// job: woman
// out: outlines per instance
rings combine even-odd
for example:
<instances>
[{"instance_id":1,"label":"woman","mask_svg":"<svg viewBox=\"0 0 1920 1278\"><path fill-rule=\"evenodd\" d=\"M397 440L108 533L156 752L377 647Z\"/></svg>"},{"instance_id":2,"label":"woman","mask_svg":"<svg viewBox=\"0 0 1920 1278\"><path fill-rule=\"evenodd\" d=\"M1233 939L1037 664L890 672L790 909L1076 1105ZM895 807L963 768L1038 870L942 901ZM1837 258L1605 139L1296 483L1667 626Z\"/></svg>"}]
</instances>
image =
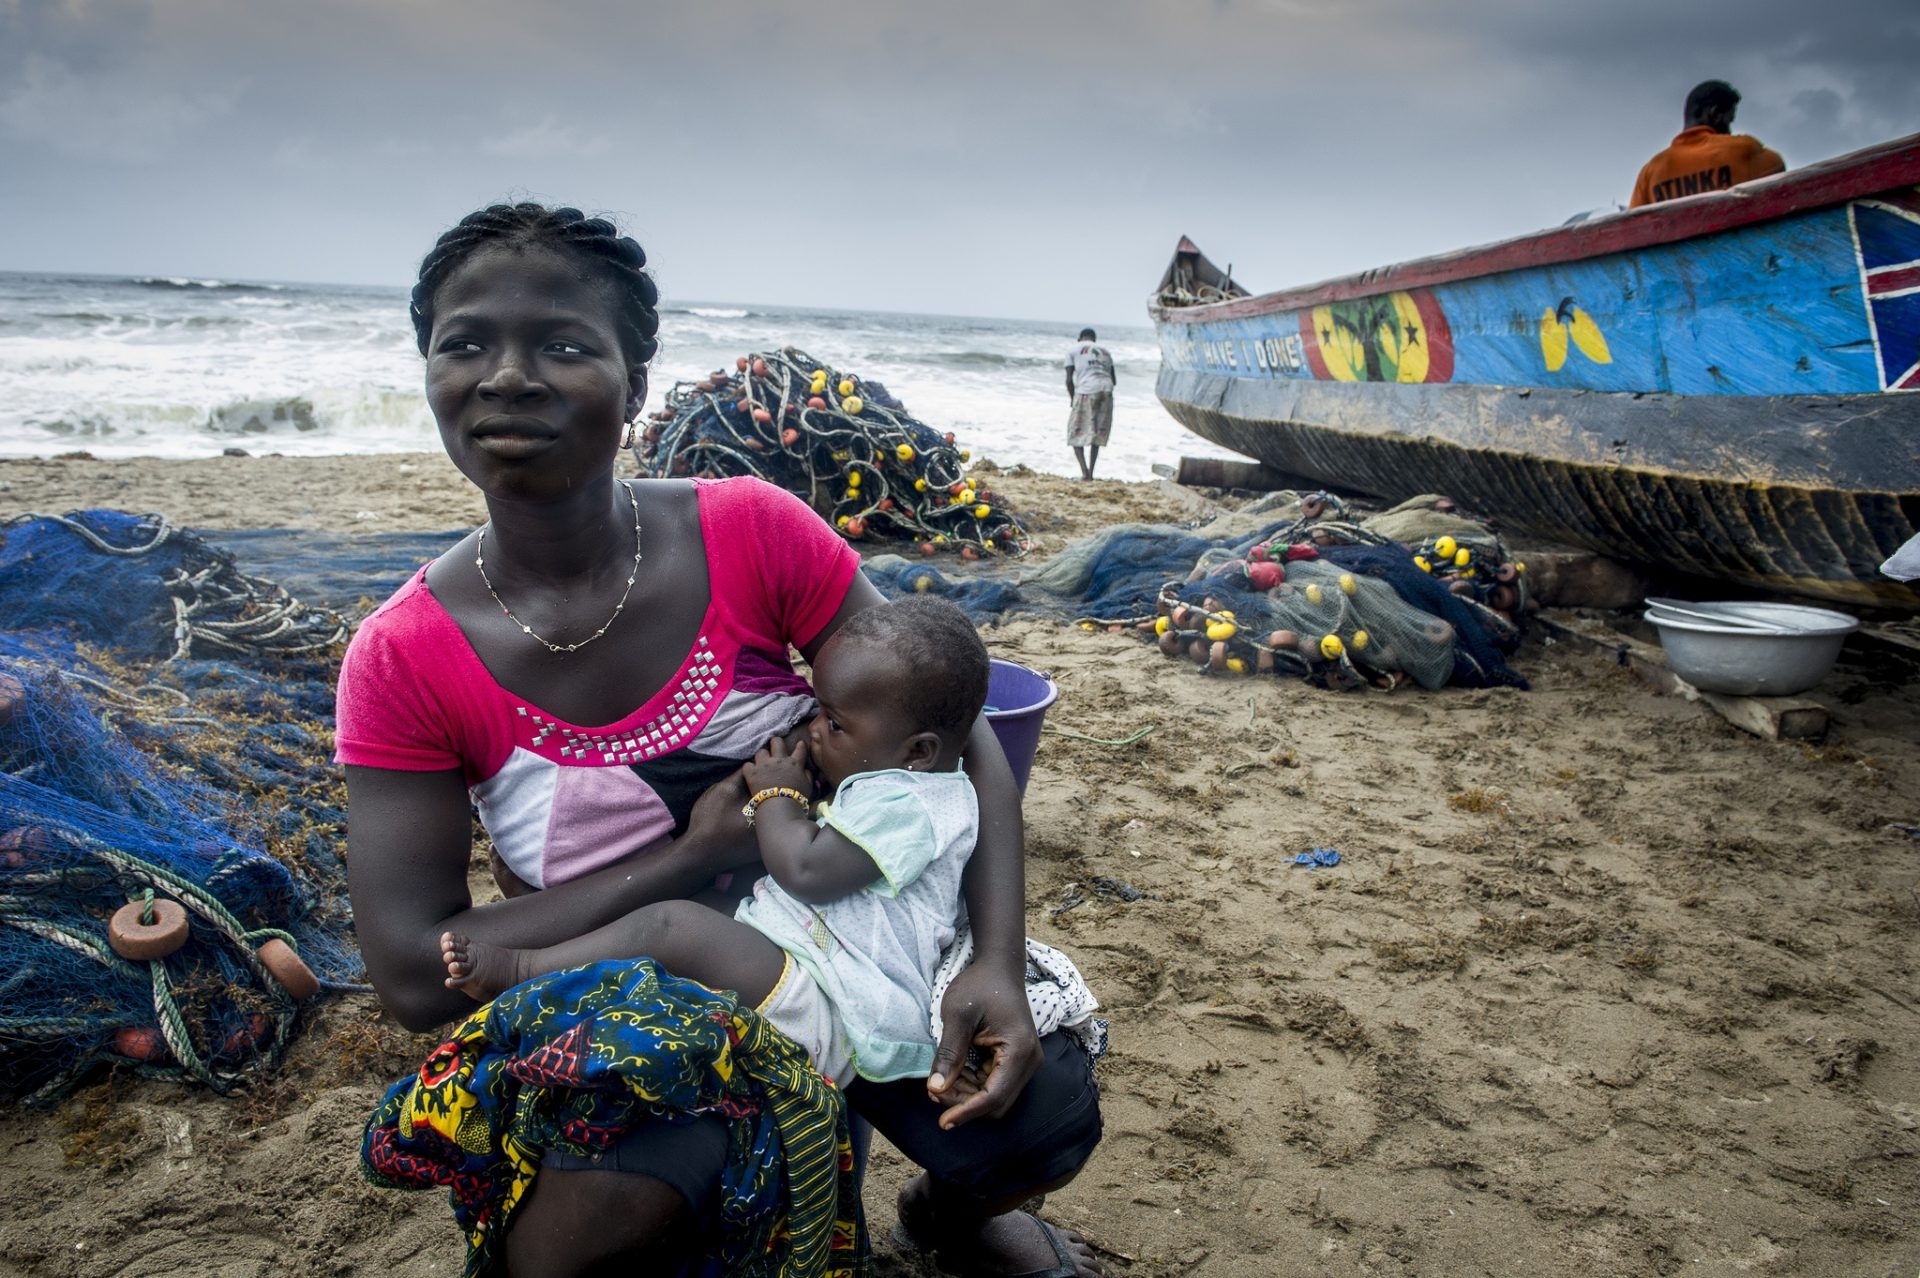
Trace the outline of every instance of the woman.
<instances>
[{"instance_id":1,"label":"woman","mask_svg":"<svg viewBox=\"0 0 1920 1278\"><path fill-rule=\"evenodd\" d=\"M657 294L638 244L576 210L499 204L463 219L423 261L411 306L432 408L450 459L485 495L490 522L429 565L362 625L341 673L338 743L350 796L350 890L366 967L387 1008L409 1028L437 1027L472 1009L464 993L446 988L438 938L449 930L505 946L547 946L599 927L645 903L688 896L756 858L737 765L807 712L806 689L787 661L789 643L810 661L848 615L882 603L847 546L797 500L755 480L616 482L613 462L644 401L658 326ZM1012 1208L1073 1178L1100 1136L1098 1106L1084 1058L1063 1034L1037 1039L1023 992L1023 855L1018 792L984 718L969 737L966 767L979 795L982 827L965 885L978 956L946 994L944 1031L928 1083L853 1084L848 1103L926 1170L900 1194L900 1234L964 1274L1099 1274L1085 1242ZM718 1177L724 1133L712 1122L637 1130L603 1161L549 1155L505 1242L515 1275L571 1274L674 1255L696 1233ZM470 813L476 806L508 871L537 890L479 907L469 895ZM957 1074L970 1046L986 1054L985 1086L962 1099Z\"/></svg>"}]
</instances>

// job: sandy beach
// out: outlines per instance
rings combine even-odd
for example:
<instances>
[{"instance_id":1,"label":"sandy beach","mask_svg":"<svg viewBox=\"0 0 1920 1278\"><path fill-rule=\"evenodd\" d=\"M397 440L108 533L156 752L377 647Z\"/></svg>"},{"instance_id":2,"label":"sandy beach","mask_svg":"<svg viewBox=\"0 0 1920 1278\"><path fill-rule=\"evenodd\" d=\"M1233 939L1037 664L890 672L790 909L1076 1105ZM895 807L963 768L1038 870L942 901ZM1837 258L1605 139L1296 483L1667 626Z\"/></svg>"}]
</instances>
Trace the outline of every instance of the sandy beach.
<instances>
[{"instance_id":1,"label":"sandy beach","mask_svg":"<svg viewBox=\"0 0 1920 1278\"><path fill-rule=\"evenodd\" d=\"M1082 1176L1044 1209L1097 1244L1110 1273L1139 1276L1764 1275L1910 1277L1920 1265L1920 841L1901 828L1920 823L1920 686L1853 652L1816 692L1836 723L1823 745L1765 742L1587 652L1531 638L1514 661L1533 689L1333 694L1293 680L1205 677L1134 638L1023 618L985 632L992 652L1051 673L1061 686L1026 799L1029 931L1074 955L1113 1020L1113 1050L1100 1066L1107 1138ZM0 1276L458 1274L463 1252L443 1198L370 1189L356 1166L361 1124L382 1089L433 1044L392 1026L369 995L323 1004L280 1074L239 1099L122 1078L47 1110L0 1110ZM478 497L440 456L0 461L0 516L99 506L162 513L191 527L425 531L465 528L483 516ZM1189 509L1157 486L1012 473L996 482L1005 502L1029 514L1043 556L1113 521L1188 519ZM882 1275L927 1273L886 1241L904 1161L877 1141L867 1194ZM1336 869L1298 868L1294 853L1331 845L1343 854Z\"/></svg>"}]
</instances>

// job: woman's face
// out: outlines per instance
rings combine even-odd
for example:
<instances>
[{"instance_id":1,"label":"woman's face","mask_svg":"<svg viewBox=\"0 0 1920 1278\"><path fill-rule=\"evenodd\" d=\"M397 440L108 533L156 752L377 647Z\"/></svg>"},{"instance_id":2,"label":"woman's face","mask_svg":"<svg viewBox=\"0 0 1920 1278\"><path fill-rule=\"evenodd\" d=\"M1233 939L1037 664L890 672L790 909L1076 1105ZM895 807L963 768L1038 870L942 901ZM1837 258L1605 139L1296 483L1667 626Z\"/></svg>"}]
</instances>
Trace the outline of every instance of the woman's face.
<instances>
[{"instance_id":1,"label":"woman's face","mask_svg":"<svg viewBox=\"0 0 1920 1278\"><path fill-rule=\"evenodd\" d=\"M629 366L622 352L612 285L593 277L582 262L545 248L491 245L479 249L448 276L435 295L426 369L426 392L446 450L456 466L486 493L530 497L567 494L600 470L610 470L624 422L637 411L645 393L645 369Z\"/></svg>"}]
</instances>

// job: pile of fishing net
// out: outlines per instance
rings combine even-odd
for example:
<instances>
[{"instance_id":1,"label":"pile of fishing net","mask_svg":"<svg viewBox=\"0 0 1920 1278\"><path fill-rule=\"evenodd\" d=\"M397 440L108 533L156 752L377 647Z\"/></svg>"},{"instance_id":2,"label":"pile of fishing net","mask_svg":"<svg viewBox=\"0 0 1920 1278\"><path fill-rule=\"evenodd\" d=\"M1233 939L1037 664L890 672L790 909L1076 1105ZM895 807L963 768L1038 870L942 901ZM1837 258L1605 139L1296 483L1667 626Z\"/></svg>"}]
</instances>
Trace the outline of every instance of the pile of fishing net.
<instances>
[{"instance_id":1,"label":"pile of fishing net","mask_svg":"<svg viewBox=\"0 0 1920 1278\"><path fill-rule=\"evenodd\" d=\"M1136 630L1153 637L1167 656L1188 658L1204 671L1233 675L1272 673L1305 677L1324 686L1527 686L1504 660L1521 640L1517 620L1527 604L1524 564L1510 561L1500 539L1478 522L1453 514L1444 498L1422 497L1363 522L1332 494L1278 494L1199 530L1140 524L1116 525L1065 548L1040 568L1019 575L988 570L956 578L896 556L875 557L864 568L885 595L928 592L945 595L979 621L1022 612L1071 619L1088 629Z\"/></svg>"},{"instance_id":2,"label":"pile of fishing net","mask_svg":"<svg viewBox=\"0 0 1920 1278\"><path fill-rule=\"evenodd\" d=\"M1409 547L1352 519L1339 499L1321 492L1304 499L1300 515L1257 537L1237 555L1218 547L1202 555L1183 583L1166 583L1156 600L1154 619L1134 623L1153 630L1163 654L1190 658L1215 673L1297 673L1329 686L1394 686L1408 679L1430 690L1447 684L1527 686L1503 661L1521 637L1513 616L1526 603L1524 565L1507 562L1499 540L1483 529L1443 534Z\"/></svg>"},{"instance_id":3,"label":"pile of fishing net","mask_svg":"<svg viewBox=\"0 0 1920 1278\"><path fill-rule=\"evenodd\" d=\"M640 468L647 475L757 476L801 496L848 538L906 538L918 542L923 555L952 549L965 558L1026 551L1028 544L1023 522L964 471L969 455L953 439L916 419L880 383L826 366L793 347L739 356L734 371L717 370L704 380L676 383L634 447Z\"/></svg>"},{"instance_id":4,"label":"pile of fishing net","mask_svg":"<svg viewBox=\"0 0 1920 1278\"><path fill-rule=\"evenodd\" d=\"M0 734L0 1094L52 1100L102 1062L226 1091L278 1060L293 1033L301 1000L359 977L340 854L346 823L344 793L330 764L334 656L346 629L340 618L237 571L230 558L158 517L90 510L61 517L25 516L0 526Z\"/></svg>"}]
</instances>

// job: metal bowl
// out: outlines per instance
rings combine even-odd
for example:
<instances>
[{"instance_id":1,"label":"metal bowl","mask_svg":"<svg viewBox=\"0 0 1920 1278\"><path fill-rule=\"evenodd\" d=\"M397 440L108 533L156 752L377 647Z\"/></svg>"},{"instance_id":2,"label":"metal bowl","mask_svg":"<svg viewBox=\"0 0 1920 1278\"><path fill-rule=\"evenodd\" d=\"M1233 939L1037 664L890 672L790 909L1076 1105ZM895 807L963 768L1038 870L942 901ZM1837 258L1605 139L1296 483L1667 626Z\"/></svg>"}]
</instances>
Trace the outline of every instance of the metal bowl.
<instances>
[{"instance_id":1,"label":"metal bowl","mask_svg":"<svg viewBox=\"0 0 1920 1278\"><path fill-rule=\"evenodd\" d=\"M1657 629L1672 668L1679 677L1703 691L1735 695L1786 696L1814 687L1832 668L1848 634L1859 628L1856 618L1828 610L1795 605L1741 602L1686 604L1695 613L1723 612L1730 618L1726 626L1675 615L1654 606L1645 617ZM1741 621L1779 626L1781 633L1758 631L1740 626Z\"/></svg>"}]
</instances>

